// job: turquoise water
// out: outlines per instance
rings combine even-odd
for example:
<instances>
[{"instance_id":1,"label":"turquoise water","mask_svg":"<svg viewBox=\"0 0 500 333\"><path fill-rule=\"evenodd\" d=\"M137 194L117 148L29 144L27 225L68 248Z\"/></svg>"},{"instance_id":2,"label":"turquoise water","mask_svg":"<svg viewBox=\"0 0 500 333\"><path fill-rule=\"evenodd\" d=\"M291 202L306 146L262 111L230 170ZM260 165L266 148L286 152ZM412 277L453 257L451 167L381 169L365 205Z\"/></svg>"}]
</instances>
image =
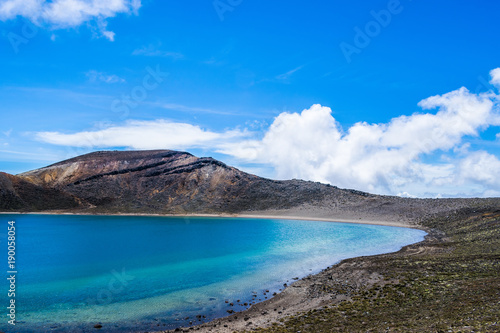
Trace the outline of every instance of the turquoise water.
<instances>
[{"instance_id":1,"label":"turquoise water","mask_svg":"<svg viewBox=\"0 0 500 333\"><path fill-rule=\"evenodd\" d=\"M14 330L7 323L7 309L0 324L0 330L23 332L95 332L94 324L101 323L105 332L151 331L200 323L196 316L201 314L203 321L226 315L228 309L240 311L247 307L235 303L251 302L255 291L261 301L283 288L283 284L316 272L345 258L396 251L405 245L423 240L425 232L413 229L355 224L284 220L225 218L132 217L43 215L0 215L0 245L4 252L4 273L8 271L6 236L9 219L16 221L16 318L18 322ZM8 283L5 278L0 285L4 310L8 305ZM224 301L235 302L232 308Z\"/></svg>"}]
</instances>

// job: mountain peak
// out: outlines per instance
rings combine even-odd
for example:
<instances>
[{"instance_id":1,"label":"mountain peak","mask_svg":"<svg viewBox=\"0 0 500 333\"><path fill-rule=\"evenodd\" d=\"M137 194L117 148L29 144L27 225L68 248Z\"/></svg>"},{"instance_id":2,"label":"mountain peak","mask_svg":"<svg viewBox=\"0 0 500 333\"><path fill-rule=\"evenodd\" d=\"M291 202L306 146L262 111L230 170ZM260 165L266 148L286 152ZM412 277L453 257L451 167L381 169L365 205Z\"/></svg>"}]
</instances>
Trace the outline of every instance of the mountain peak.
<instances>
[{"instance_id":1,"label":"mountain peak","mask_svg":"<svg viewBox=\"0 0 500 333\"><path fill-rule=\"evenodd\" d=\"M150 151L100 151L76 157L18 175L0 174L0 211L42 211L54 209L67 212L114 214L121 213L169 214L214 214L243 213L333 218L356 220L360 218L389 221L412 220L429 214L469 204L465 199L413 199L375 195L354 190L340 189L334 186L302 180L289 180L279 181L263 178L246 173L210 157L199 158L189 153L169 150L154 150Z\"/></svg>"}]
</instances>

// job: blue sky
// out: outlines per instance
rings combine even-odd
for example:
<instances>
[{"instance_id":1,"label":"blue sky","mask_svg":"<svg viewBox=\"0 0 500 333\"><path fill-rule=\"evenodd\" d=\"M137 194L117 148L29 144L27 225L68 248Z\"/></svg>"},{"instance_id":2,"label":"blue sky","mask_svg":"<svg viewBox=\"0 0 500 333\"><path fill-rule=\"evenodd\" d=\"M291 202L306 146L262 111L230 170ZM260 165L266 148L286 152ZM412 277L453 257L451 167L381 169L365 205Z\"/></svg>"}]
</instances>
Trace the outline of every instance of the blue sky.
<instances>
[{"instance_id":1,"label":"blue sky","mask_svg":"<svg viewBox=\"0 0 500 333\"><path fill-rule=\"evenodd\" d=\"M94 150L157 148L187 150L199 156L212 156L246 171L272 178L300 178L378 193L426 197L471 196L498 196L500 192L500 149L498 97L500 57L499 26L500 3L493 1L313 1L309 2L244 0L189 1L129 0L99 1L69 0L0 0L0 65L2 74L0 84L0 170L15 174Z\"/></svg>"}]
</instances>

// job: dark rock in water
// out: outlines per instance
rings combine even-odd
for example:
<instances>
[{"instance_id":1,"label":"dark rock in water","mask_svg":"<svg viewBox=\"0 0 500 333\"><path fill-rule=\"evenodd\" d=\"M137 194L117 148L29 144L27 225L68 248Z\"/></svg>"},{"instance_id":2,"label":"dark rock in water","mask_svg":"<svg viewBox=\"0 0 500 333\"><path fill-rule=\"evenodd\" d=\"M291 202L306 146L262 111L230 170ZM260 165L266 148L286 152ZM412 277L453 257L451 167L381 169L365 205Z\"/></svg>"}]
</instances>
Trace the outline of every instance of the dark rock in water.
<instances>
[{"instance_id":1,"label":"dark rock in water","mask_svg":"<svg viewBox=\"0 0 500 333\"><path fill-rule=\"evenodd\" d=\"M101 329L103 326L100 324L96 324L95 323L94 328L99 329Z\"/></svg>"}]
</instances>

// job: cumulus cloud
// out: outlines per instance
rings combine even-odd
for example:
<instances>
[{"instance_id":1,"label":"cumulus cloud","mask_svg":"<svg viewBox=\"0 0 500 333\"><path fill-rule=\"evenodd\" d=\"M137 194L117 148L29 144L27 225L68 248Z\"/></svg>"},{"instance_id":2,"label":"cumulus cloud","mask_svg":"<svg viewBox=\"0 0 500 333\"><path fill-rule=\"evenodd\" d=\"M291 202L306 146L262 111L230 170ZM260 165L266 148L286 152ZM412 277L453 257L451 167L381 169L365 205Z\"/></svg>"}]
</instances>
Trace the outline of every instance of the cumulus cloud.
<instances>
[{"instance_id":1,"label":"cumulus cloud","mask_svg":"<svg viewBox=\"0 0 500 333\"><path fill-rule=\"evenodd\" d=\"M203 148L235 157L240 165L259 164L273 167L277 178L285 179L296 178L324 182L346 188L353 188L375 193L426 197L453 196L466 194L487 196L500 193L500 161L497 156L485 151L472 151L469 140L480 135L488 126L500 126L499 95L491 91L479 94L472 93L465 88L427 98L418 103L423 112L396 117L386 123L372 124L361 121L344 130L333 116L331 108L317 104L300 112L284 112L277 116L259 139L257 133L244 130L209 131L190 124L169 122L164 120L150 121L131 121L121 126L115 126L93 131L66 134L55 132L44 132L36 134L39 140L54 144L79 147L124 147L138 149L154 149L158 148L181 149ZM497 74L493 70L491 74L493 83Z\"/></svg>"},{"instance_id":2,"label":"cumulus cloud","mask_svg":"<svg viewBox=\"0 0 500 333\"><path fill-rule=\"evenodd\" d=\"M62 146L66 146L88 148L97 148L120 147L135 149L175 149L184 150L188 148L216 148L225 142L245 137L248 133L237 130L231 130L223 132L215 132L203 129L201 127L185 123L177 123L164 120L146 121L140 121L132 120L121 126L113 126L92 131L85 131L72 134L68 134L57 132L40 132L36 133L36 138L41 141Z\"/></svg>"},{"instance_id":3,"label":"cumulus cloud","mask_svg":"<svg viewBox=\"0 0 500 333\"><path fill-rule=\"evenodd\" d=\"M478 151L472 153L460 161L456 178L455 181L463 184L469 181L483 185L488 185L489 189L500 189L500 160L495 156L484 151Z\"/></svg>"},{"instance_id":4,"label":"cumulus cloud","mask_svg":"<svg viewBox=\"0 0 500 333\"><path fill-rule=\"evenodd\" d=\"M498 68L491 70L490 73L491 78L490 83L496 86L500 86L500 68Z\"/></svg>"},{"instance_id":5,"label":"cumulus cloud","mask_svg":"<svg viewBox=\"0 0 500 333\"><path fill-rule=\"evenodd\" d=\"M122 13L131 14L137 14L138 10L141 6L141 0L112 0L108 1L90 0L55 0L51 1L45 0L5 0L0 3L0 20L6 21L20 16L24 17L39 26L46 26L52 29L74 28L86 23L92 26L103 36L112 41L114 40L115 33L111 31L107 30L107 19L114 17L118 14Z\"/></svg>"},{"instance_id":6,"label":"cumulus cloud","mask_svg":"<svg viewBox=\"0 0 500 333\"><path fill-rule=\"evenodd\" d=\"M493 177L500 174L500 164L495 156L482 152L468 152L468 144L464 141L470 137L477 137L481 131L492 125L500 125L497 95L491 93L473 94L464 87L446 94L429 97L418 104L424 110L437 110L437 112L420 113L394 118L388 123L379 124L357 123L345 130L336 121L330 108L316 104L300 113L281 113L274 121L262 139L230 143L218 151L249 162L269 164L273 165L280 179L298 178L330 183L342 187L355 188L377 193L406 195L415 193L421 196L436 196L441 193L452 195L457 193L459 184L463 187L470 186L483 193L494 188L500 190L500 183ZM432 162L421 162L426 156L433 156ZM493 82L498 72L492 71ZM435 154L443 154L441 158L436 158Z\"/></svg>"},{"instance_id":7,"label":"cumulus cloud","mask_svg":"<svg viewBox=\"0 0 500 333\"><path fill-rule=\"evenodd\" d=\"M447 177L448 167L434 167L418 161L420 156L438 151L447 151L460 145L465 136L477 136L479 130L488 126L494 121L493 101L487 97L471 94L465 87L444 95L427 98L418 104L425 109L440 109L436 114L425 113L396 117L386 124L370 124L363 122L355 124L344 132L333 116L330 108L316 104L300 113L283 113L279 115L261 140L255 140L230 144L220 151L253 162L270 163L276 168L278 178L299 178L331 183L344 187L352 187L378 193L403 193L408 183L417 181L430 183Z\"/></svg>"}]
</instances>

